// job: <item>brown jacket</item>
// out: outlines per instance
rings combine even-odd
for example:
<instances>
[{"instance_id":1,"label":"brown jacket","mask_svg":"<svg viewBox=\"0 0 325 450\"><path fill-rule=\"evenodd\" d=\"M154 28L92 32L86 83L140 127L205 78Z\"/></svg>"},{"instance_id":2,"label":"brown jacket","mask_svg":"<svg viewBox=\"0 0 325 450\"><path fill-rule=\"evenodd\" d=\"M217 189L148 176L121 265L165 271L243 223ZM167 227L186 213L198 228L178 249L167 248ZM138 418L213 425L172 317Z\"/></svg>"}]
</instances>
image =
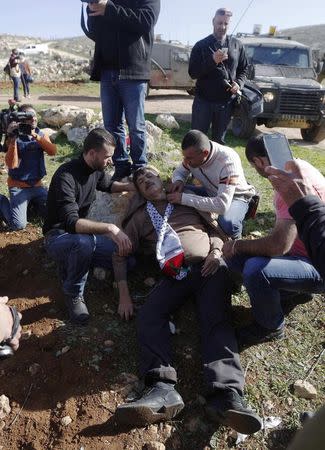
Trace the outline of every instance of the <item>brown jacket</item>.
<instances>
[{"instance_id":1,"label":"brown jacket","mask_svg":"<svg viewBox=\"0 0 325 450\"><path fill-rule=\"evenodd\" d=\"M174 209L170 217L168 222L172 228L176 231L179 237L184 251L185 263L189 265L203 261L211 251L216 251L221 254L223 242L228 239L219 227L215 217L208 213L202 212L186 206L180 205L174 205ZM156 233L146 209L146 201L139 196L132 202L130 212L123 222L123 228L125 232L131 240L133 252L140 250L146 254L155 254L157 239ZM115 254L113 256L113 264L116 281L126 280L126 258ZM164 200L154 204L157 210L163 215L168 201Z\"/></svg>"}]
</instances>

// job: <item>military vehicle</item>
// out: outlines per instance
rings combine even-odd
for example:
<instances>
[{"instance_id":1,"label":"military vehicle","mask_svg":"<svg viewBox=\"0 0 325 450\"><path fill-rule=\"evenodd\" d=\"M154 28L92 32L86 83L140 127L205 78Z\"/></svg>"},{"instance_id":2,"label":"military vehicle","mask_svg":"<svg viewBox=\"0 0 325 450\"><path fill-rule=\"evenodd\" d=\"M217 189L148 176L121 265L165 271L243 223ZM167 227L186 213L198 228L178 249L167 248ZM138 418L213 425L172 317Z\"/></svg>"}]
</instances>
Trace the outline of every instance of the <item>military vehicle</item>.
<instances>
[{"instance_id":1,"label":"military vehicle","mask_svg":"<svg viewBox=\"0 0 325 450\"><path fill-rule=\"evenodd\" d=\"M273 37L238 35L237 37L243 42L250 65L249 70L248 83L258 89L263 95L263 112L256 117L250 117L241 104L235 109L232 124L233 134L239 137L247 138L255 131L255 126L263 124L267 127L283 127L300 128L303 139L317 143L325 138L325 89L317 80L311 49L303 44L285 38Z\"/></svg>"},{"instance_id":2,"label":"military vehicle","mask_svg":"<svg viewBox=\"0 0 325 450\"><path fill-rule=\"evenodd\" d=\"M151 76L148 85L148 89L182 89L189 90L195 85L195 81L191 79L188 73L189 57L190 57L191 47L182 44L176 41L164 41L158 38L154 43L152 52L151 67Z\"/></svg>"}]
</instances>

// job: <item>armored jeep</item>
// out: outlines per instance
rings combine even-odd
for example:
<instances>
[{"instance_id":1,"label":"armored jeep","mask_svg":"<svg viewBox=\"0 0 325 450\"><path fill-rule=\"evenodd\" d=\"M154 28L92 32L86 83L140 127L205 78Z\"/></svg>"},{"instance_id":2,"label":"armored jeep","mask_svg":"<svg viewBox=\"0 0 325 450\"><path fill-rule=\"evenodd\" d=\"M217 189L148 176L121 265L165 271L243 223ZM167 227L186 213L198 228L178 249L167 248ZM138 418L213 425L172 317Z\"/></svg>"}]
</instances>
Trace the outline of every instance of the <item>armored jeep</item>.
<instances>
[{"instance_id":1,"label":"armored jeep","mask_svg":"<svg viewBox=\"0 0 325 450\"><path fill-rule=\"evenodd\" d=\"M325 90L319 83L313 66L312 53L310 48L300 43L287 39L271 37L255 36L237 36L243 42L250 65L249 68L248 83L258 89L263 95L263 112L256 117L249 116L241 104L235 109L232 124L233 134L239 137L247 138L255 131L255 126L263 124L267 127L283 127L300 128L303 139L317 143L325 138Z\"/></svg>"},{"instance_id":2,"label":"armored jeep","mask_svg":"<svg viewBox=\"0 0 325 450\"><path fill-rule=\"evenodd\" d=\"M195 81L191 79L188 73L188 67L191 48L175 41L164 41L160 39L154 42L152 51L151 68L151 74L148 86L151 89L182 89L189 90L194 87Z\"/></svg>"}]
</instances>

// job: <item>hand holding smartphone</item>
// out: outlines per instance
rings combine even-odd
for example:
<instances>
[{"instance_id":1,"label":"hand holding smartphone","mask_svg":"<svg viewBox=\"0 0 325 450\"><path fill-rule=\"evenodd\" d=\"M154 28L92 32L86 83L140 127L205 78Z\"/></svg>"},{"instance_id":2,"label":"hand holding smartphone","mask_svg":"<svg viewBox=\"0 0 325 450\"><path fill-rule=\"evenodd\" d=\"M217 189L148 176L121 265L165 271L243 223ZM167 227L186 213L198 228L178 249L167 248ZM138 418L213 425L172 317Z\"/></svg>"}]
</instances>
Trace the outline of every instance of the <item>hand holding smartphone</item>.
<instances>
[{"instance_id":1,"label":"hand holding smartphone","mask_svg":"<svg viewBox=\"0 0 325 450\"><path fill-rule=\"evenodd\" d=\"M287 161L293 160L292 153L286 136L280 133L273 133L271 134L265 134L263 137L265 148L271 165L281 170L285 170L285 166Z\"/></svg>"}]
</instances>

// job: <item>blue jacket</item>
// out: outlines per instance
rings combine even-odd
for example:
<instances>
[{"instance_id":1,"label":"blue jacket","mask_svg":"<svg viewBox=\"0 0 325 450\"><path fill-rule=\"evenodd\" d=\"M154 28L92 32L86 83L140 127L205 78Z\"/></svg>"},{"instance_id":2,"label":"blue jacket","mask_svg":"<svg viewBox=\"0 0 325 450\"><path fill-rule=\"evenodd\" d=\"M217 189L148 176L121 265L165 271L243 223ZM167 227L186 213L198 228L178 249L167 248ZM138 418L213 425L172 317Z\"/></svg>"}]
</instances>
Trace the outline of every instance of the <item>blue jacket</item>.
<instances>
[{"instance_id":1,"label":"blue jacket","mask_svg":"<svg viewBox=\"0 0 325 450\"><path fill-rule=\"evenodd\" d=\"M112 69L119 70L121 79L146 80L150 79L151 62L151 56L154 37L154 26L157 22L160 10L160 0L108 0L104 16L88 17L88 37L95 41L94 65L91 75L91 80L98 81L101 79L101 69Z\"/></svg>"},{"instance_id":2,"label":"blue jacket","mask_svg":"<svg viewBox=\"0 0 325 450\"><path fill-rule=\"evenodd\" d=\"M18 167L14 169L9 169L8 174L12 179L26 182L31 186L33 186L46 175L44 153L39 143L28 136L20 136L17 140L18 155L20 162ZM41 137L44 134L38 129L35 130Z\"/></svg>"}]
</instances>

